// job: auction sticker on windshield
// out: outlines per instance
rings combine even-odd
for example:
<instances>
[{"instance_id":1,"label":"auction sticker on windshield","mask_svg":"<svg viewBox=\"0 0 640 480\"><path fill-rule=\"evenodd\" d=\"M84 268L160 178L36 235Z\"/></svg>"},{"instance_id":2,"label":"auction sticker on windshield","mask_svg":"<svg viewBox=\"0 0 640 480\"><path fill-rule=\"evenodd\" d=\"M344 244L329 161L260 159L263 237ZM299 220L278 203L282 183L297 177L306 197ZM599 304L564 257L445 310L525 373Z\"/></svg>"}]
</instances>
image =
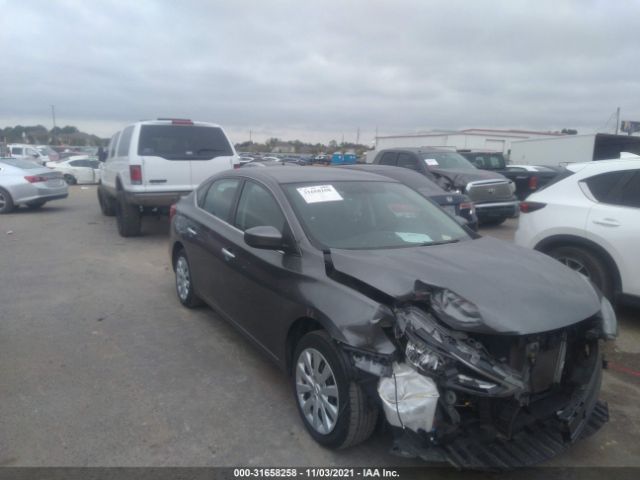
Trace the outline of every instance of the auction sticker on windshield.
<instances>
[{"instance_id":1,"label":"auction sticker on windshield","mask_svg":"<svg viewBox=\"0 0 640 480\"><path fill-rule=\"evenodd\" d=\"M423 161L429 166L435 166L439 165L438 161L436 159L428 158L427 158Z\"/></svg>"},{"instance_id":2,"label":"auction sticker on windshield","mask_svg":"<svg viewBox=\"0 0 640 480\"><path fill-rule=\"evenodd\" d=\"M408 243L423 243L432 241L431 237L425 234L420 233L406 232L395 232L396 235L402 240Z\"/></svg>"},{"instance_id":3,"label":"auction sticker on windshield","mask_svg":"<svg viewBox=\"0 0 640 480\"><path fill-rule=\"evenodd\" d=\"M338 193L332 185L316 185L318 186L301 187L296 189L308 204L314 203L339 201L343 200L342 196Z\"/></svg>"}]
</instances>

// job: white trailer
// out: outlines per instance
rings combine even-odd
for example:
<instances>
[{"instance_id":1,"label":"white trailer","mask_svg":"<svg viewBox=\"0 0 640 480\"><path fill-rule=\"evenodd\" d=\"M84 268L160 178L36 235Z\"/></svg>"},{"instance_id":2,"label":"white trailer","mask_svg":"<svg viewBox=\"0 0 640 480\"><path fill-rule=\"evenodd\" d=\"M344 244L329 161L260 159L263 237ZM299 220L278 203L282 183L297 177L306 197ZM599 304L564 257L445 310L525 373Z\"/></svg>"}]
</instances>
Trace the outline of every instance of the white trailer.
<instances>
[{"instance_id":1,"label":"white trailer","mask_svg":"<svg viewBox=\"0 0 640 480\"><path fill-rule=\"evenodd\" d=\"M608 134L590 134L586 135L569 135L552 138L519 140L512 142L509 160L511 164L539 165L555 167L580 162L619 158L621 152L628 152L640 154L640 137Z\"/></svg>"}]
</instances>

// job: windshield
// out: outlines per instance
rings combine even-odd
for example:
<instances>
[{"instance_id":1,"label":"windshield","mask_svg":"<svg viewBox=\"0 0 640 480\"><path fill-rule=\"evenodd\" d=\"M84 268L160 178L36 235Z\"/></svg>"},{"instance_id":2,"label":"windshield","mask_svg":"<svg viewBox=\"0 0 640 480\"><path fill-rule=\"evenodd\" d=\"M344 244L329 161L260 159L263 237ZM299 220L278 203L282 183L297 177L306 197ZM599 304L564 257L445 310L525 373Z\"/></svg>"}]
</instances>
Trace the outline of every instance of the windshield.
<instances>
[{"instance_id":1,"label":"windshield","mask_svg":"<svg viewBox=\"0 0 640 480\"><path fill-rule=\"evenodd\" d=\"M428 168L456 169L469 170L474 170L476 169L469 161L459 154L455 152L429 152L427 153L422 153L422 159Z\"/></svg>"},{"instance_id":2,"label":"windshield","mask_svg":"<svg viewBox=\"0 0 640 480\"><path fill-rule=\"evenodd\" d=\"M412 246L451 243L470 238L460 225L436 206L408 187L398 183L355 181L293 184L283 186L285 192L310 240L320 248L365 249L395 248Z\"/></svg>"},{"instance_id":3,"label":"windshield","mask_svg":"<svg viewBox=\"0 0 640 480\"><path fill-rule=\"evenodd\" d=\"M14 159L9 159L3 158L0 163L6 164L6 165L22 169L42 169L43 167L37 163L26 160Z\"/></svg>"},{"instance_id":4,"label":"windshield","mask_svg":"<svg viewBox=\"0 0 640 480\"><path fill-rule=\"evenodd\" d=\"M234 154L224 134L220 128L191 125L142 125L139 140L138 154L145 156L157 156L172 160L200 160L209 159L220 156L230 156Z\"/></svg>"}]
</instances>

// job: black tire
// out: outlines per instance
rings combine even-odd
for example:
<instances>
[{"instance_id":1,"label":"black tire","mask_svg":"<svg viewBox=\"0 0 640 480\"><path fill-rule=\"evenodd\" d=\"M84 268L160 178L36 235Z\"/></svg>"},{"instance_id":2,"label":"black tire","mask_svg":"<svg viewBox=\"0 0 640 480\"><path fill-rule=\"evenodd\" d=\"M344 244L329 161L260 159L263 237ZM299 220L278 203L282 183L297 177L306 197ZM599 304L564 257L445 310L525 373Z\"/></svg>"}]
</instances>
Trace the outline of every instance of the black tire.
<instances>
[{"instance_id":1,"label":"black tire","mask_svg":"<svg viewBox=\"0 0 640 480\"><path fill-rule=\"evenodd\" d=\"M33 210L35 210L40 208L45 205L46 201L39 201L37 202L33 202L26 205L28 209Z\"/></svg>"},{"instance_id":2,"label":"black tire","mask_svg":"<svg viewBox=\"0 0 640 480\"><path fill-rule=\"evenodd\" d=\"M116 215L116 210L115 199L105 191L101 184L97 189L97 195L101 211L104 216L112 217Z\"/></svg>"},{"instance_id":3,"label":"black tire","mask_svg":"<svg viewBox=\"0 0 640 480\"><path fill-rule=\"evenodd\" d=\"M69 174L64 174L64 178L65 182L69 185L73 185L77 184L77 180L73 175Z\"/></svg>"},{"instance_id":4,"label":"black tire","mask_svg":"<svg viewBox=\"0 0 640 480\"><path fill-rule=\"evenodd\" d=\"M323 331L314 331L305 335L296 346L293 361L292 381L295 400L299 413L307 430L314 440L324 446L337 449L350 447L364 441L371 436L375 428L379 410L377 406L368 398L360 385L355 382L349 374L350 368L343 356L327 333ZM298 392L296 388L296 371L302 355L307 349L312 349L321 353L334 375L338 392L337 407L337 419L332 430L325 434L318 432L306 418L299 400Z\"/></svg>"},{"instance_id":5,"label":"black tire","mask_svg":"<svg viewBox=\"0 0 640 480\"><path fill-rule=\"evenodd\" d=\"M197 308L203 304L202 300L196 295L191 274L191 268L185 250L181 249L175 256L174 265L176 293L181 304L188 308ZM184 291L181 291L180 281L181 282L179 269L186 269L188 285Z\"/></svg>"},{"instance_id":6,"label":"black tire","mask_svg":"<svg viewBox=\"0 0 640 480\"><path fill-rule=\"evenodd\" d=\"M10 213L15 207L13 200L10 194L6 189L0 188L0 214Z\"/></svg>"},{"instance_id":7,"label":"black tire","mask_svg":"<svg viewBox=\"0 0 640 480\"><path fill-rule=\"evenodd\" d=\"M480 225L483 226L498 226L502 224L506 221L506 218L487 218L489 219L484 219L479 221Z\"/></svg>"},{"instance_id":8,"label":"black tire","mask_svg":"<svg viewBox=\"0 0 640 480\"><path fill-rule=\"evenodd\" d=\"M139 236L141 233L141 215L140 208L136 205L129 204L126 199L124 192L120 191L116 201L116 215L118 231L122 237L130 237Z\"/></svg>"},{"instance_id":9,"label":"black tire","mask_svg":"<svg viewBox=\"0 0 640 480\"><path fill-rule=\"evenodd\" d=\"M608 267L607 263L592 251L583 247L575 246L561 246L549 250L547 254L571 268L588 277L601 291L608 299L613 300L614 292L614 285L612 273Z\"/></svg>"}]
</instances>

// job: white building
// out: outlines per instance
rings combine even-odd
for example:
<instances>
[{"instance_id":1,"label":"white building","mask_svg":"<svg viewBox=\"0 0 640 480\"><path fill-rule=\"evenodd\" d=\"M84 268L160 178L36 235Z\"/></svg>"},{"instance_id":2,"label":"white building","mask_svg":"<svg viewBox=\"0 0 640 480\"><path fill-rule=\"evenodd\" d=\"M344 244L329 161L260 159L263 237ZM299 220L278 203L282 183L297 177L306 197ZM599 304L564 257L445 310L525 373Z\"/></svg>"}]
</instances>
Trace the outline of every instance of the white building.
<instances>
[{"instance_id":1,"label":"white building","mask_svg":"<svg viewBox=\"0 0 640 480\"><path fill-rule=\"evenodd\" d=\"M423 147L427 146L445 148L457 150L463 149L492 151L499 152L509 155L512 141L563 136L565 135L560 133L514 130L474 129L455 131L436 131L421 133L397 135L377 136L375 150L387 148L408 147Z\"/></svg>"}]
</instances>

